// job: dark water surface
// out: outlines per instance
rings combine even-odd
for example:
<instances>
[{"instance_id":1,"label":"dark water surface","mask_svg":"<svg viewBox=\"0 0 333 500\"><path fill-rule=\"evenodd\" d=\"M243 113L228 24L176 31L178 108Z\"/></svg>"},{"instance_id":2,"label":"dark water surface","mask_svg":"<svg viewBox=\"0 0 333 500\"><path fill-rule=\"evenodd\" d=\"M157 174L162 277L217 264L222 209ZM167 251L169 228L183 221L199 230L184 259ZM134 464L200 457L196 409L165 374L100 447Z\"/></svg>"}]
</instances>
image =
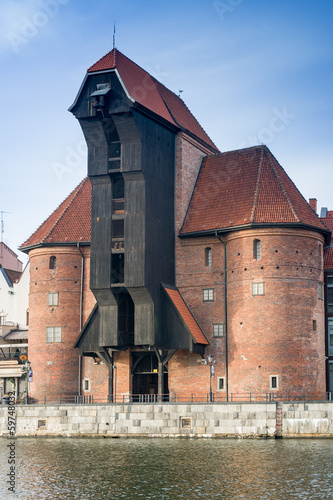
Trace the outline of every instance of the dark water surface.
<instances>
[{"instance_id":1,"label":"dark water surface","mask_svg":"<svg viewBox=\"0 0 333 500\"><path fill-rule=\"evenodd\" d=\"M6 475L9 471L7 439L0 439L0 458L1 474L0 499L68 499L93 500L121 498L130 500L141 499L271 499L277 500L302 499L333 499L333 440L233 440L211 439L95 439L61 438L17 438L15 451L17 459L16 495L7 491Z\"/></svg>"}]
</instances>

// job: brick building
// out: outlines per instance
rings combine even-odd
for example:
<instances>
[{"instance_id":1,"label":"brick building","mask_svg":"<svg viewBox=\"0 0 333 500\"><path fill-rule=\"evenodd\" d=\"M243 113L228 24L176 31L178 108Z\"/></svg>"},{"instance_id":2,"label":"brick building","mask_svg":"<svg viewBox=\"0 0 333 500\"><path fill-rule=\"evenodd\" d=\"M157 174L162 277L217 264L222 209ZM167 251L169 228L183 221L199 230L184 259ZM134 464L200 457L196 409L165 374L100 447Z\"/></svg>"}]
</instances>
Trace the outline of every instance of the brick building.
<instances>
[{"instance_id":1,"label":"brick building","mask_svg":"<svg viewBox=\"0 0 333 500\"><path fill-rule=\"evenodd\" d=\"M330 231L302 196L269 150L264 145L221 154L181 99L117 50L113 50L89 69L70 111L79 121L88 144L88 176L21 247L30 256L31 268L29 348L34 375L30 395L36 399L78 394L113 400L117 397L152 395L205 398L211 389L215 399L231 394L252 393L263 394L271 392L323 395L326 391L325 368L324 274L323 261L324 247L330 243Z\"/></svg>"}]
</instances>

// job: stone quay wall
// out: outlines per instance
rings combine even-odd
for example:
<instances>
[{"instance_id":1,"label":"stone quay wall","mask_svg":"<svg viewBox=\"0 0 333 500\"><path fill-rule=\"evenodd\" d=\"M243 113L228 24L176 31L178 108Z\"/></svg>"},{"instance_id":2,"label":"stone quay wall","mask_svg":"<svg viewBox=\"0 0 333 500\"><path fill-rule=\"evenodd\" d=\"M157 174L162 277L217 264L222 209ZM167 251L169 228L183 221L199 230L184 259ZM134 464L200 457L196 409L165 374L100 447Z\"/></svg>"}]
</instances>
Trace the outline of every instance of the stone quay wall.
<instances>
[{"instance_id":1,"label":"stone quay wall","mask_svg":"<svg viewBox=\"0 0 333 500\"><path fill-rule=\"evenodd\" d=\"M103 437L218 437L253 438L296 437L333 437L333 402L287 402L281 403L270 402L266 403L178 404L173 403L89 405L56 405L52 406L36 405L18 405L15 412L16 426L16 436L53 436L76 437L80 436ZM0 411L0 433L3 437L8 435L7 427L9 419L8 406L2 405Z\"/></svg>"}]
</instances>

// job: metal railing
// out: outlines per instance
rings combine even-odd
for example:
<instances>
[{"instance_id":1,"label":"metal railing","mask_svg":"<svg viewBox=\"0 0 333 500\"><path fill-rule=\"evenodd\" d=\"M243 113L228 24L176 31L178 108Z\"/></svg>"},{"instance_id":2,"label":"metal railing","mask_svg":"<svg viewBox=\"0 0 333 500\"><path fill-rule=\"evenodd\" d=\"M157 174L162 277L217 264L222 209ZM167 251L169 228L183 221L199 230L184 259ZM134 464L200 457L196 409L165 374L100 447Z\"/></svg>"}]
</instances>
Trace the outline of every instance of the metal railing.
<instances>
[{"instance_id":1,"label":"metal railing","mask_svg":"<svg viewBox=\"0 0 333 500\"><path fill-rule=\"evenodd\" d=\"M205 404L230 403L273 402L283 401L281 402L314 401L333 401L333 392L321 393L304 393L282 392L271 392L262 394L252 393L228 393L228 395L216 393L208 394L191 394L187 395L167 394L157 395L159 394L123 394L111 397L99 397L92 395L64 395L56 398L51 396L38 399L29 398L29 404L48 405L60 405L67 404L74 405L105 404L131 404L136 403L140 404L171 403L207 403ZM24 404L27 402L18 400L16 404ZM0 404L6 404L3 400Z\"/></svg>"}]
</instances>

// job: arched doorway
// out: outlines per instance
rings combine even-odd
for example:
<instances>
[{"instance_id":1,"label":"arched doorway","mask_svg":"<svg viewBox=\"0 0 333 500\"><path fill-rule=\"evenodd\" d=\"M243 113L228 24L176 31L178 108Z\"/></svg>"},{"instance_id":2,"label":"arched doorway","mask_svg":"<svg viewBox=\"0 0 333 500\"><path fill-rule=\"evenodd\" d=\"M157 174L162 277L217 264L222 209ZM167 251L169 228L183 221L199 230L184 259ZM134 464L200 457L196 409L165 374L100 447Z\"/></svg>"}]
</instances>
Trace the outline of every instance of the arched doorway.
<instances>
[{"instance_id":1,"label":"arched doorway","mask_svg":"<svg viewBox=\"0 0 333 500\"><path fill-rule=\"evenodd\" d=\"M158 394L158 360L156 354L150 351L144 352L132 352L132 374L133 378L132 387L132 392L133 396L140 395L151 395ZM164 366L164 383L163 394L168 394L168 377L167 366Z\"/></svg>"}]
</instances>

